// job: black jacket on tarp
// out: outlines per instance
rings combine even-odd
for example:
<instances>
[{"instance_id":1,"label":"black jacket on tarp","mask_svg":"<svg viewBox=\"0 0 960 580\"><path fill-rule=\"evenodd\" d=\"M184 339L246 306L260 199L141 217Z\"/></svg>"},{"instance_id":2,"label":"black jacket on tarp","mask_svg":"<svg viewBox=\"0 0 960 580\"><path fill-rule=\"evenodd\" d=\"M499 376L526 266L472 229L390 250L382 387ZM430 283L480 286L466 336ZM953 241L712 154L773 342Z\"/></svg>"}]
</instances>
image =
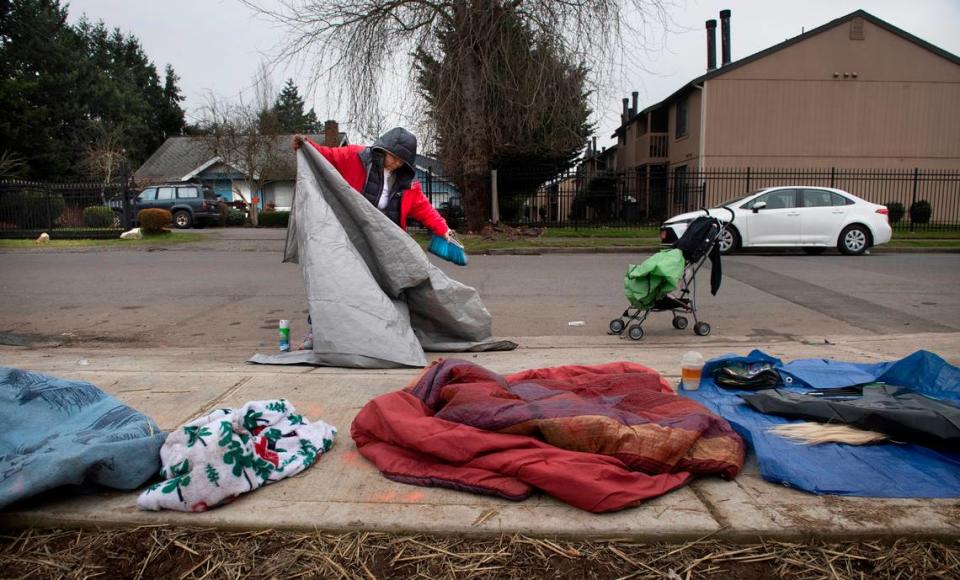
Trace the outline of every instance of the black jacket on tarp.
<instances>
[{"instance_id":1,"label":"black jacket on tarp","mask_svg":"<svg viewBox=\"0 0 960 580\"><path fill-rule=\"evenodd\" d=\"M919 394L915 391L894 385L878 384L859 387L802 392L774 389L739 395L758 412L791 418L836 424L842 424L883 433L898 441L907 441L929 446L955 448L960 442L960 407Z\"/></svg>"},{"instance_id":2,"label":"black jacket on tarp","mask_svg":"<svg viewBox=\"0 0 960 580\"><path fill-rule=\"evenodd\" d=\"M696 218L689 225L681 237L673 246L682 251L685 259L689 264L700 260L708 251L711 264L711 294L716 295L721 284L722 278L721 255L717 238L720 228L718 219L706 216Z\"/></svg>"}]
</instances>

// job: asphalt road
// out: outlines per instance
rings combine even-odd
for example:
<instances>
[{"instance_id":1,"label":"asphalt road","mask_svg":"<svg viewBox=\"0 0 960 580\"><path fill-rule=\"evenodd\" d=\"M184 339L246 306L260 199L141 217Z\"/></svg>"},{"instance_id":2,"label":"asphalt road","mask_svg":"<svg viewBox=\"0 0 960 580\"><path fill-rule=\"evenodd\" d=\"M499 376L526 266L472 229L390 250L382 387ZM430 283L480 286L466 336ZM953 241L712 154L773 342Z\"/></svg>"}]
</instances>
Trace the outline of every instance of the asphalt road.
<instances>
[{"instance_id":1,"label":"asphalt road","mask_svg":"<svg viewBox=\"0 0 960 580\"><path fill-rule=\"evenodd\" d=\"M268 348L275 343L277 319L292 318L294 337L305 331L304 289L299 266L280 263L281 232L273 232L271 240L241 238L184 245L160 251L132 250L68 252L39 251L0 253L0 342L90 341L225 348L235 345ZM765 337L859 335L960 331L960 254L878 254L853 258L836 255L816 256L776 254L728 257L723 262L724 282L717 297L709 294L709 271L704 268L699 277L701 319L710 322L715 336L744 337L761 343ZM439 263L452 277L477 288L494 318L494 332L500 336L599 336L605 333L608 322L626 307L621 281L628 263L640 263L649 253L527 256L472 256L468 268ZM677 331L671 327L669 314L658 314L646 322L646 340L699 341L691 330ZM583 321L585 326L569 326L570 321Z\"/></svg>"}]
</instances>

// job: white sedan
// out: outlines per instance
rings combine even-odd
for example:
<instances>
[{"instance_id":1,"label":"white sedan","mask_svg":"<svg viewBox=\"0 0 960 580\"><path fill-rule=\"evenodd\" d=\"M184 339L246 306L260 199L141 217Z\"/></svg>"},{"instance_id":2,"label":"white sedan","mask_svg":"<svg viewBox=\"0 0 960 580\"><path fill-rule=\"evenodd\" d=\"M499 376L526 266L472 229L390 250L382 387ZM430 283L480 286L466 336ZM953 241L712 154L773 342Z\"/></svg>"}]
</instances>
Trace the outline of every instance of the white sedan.
<instances>
[{"instance_id":1,"label":"white sedan","mask_svg":"<svg viewBox=\"0 0 960 580\"><path fill-rule=\"evenodd\" d=\"M711 214L726 222L730 221L730 208L736 217L720 239L720 252L727 253L742 247L800 247L809 254L816 255L833 246L846 255L861 255L870 247L888 242L892 236L887 207L868 202L842 190L802 186L764 188L711 210ZM703 215L702 210L677 215L664 222L661 228L661 244L672 244L682 235L691 221Z\"/></svg>"}]
</instances>

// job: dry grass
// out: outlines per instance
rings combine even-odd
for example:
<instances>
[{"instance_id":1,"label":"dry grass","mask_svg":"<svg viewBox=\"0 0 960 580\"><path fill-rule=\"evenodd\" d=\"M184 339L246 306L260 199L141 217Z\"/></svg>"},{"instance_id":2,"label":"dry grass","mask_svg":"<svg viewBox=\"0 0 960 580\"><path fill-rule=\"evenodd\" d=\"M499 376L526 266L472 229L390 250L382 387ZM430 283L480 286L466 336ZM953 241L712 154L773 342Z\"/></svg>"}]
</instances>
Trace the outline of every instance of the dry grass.
<instances>
[{"instance_id":1,"label":"dry grass","mask_svg":"<svg viewBox=\"0 0 960 580\"><path fill-rule=\"evenodd\" d=\"M518 536L472 539L363 533L335 534L266 531L237 533L157 526L125 530L81 531L26 531L0 536L0 578L286 578L600 578L792 578L955 578L960 576L960 542L943 543L900 540L893 545L868 542L827 544L768 542L744 546L703 540L680 545L631 543L627 541L561 541Z\"/></svg>"}]
</instances>

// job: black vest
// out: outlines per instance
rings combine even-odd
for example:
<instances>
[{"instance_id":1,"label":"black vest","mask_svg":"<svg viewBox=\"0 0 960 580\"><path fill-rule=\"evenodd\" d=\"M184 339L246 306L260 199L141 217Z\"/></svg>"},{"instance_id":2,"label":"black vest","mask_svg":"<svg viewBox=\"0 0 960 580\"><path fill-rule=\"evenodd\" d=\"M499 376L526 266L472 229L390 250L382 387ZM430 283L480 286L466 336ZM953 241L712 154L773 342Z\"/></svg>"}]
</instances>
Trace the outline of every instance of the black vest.
<instances>
[{"instance_id":1,"label":"black vest","mask_svg":"<svg viewBox=\"0 0 960 580\"><path fill-rule=\"evenodd\" d=\"M368 148L360 154L362 163L368 167L366 180L362 194L366 199L376 207L379 205L379 201L383 188L384 171L383 166L385 156L382 152ZM399 226L400 225L401 201L403 193L411 185L412 179L409 172L405 166L396 170L394 182L390 190L390 195L387 206L381 210L388 218Z\"/></svg>"}]
</instances>

